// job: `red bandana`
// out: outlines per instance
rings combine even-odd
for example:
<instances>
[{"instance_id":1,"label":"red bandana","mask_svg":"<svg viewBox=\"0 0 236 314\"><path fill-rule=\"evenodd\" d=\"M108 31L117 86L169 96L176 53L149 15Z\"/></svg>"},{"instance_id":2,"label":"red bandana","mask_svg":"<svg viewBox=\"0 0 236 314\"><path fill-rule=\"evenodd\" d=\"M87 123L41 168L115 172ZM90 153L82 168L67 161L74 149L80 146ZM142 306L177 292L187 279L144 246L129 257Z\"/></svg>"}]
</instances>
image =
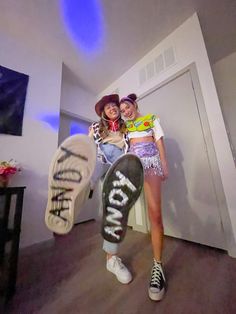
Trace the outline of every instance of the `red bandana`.
<instances>
[{"instance_id":1,"label":"red bandana","mask_svg":"<svg viewBox=\"0 0 236 314\"><path fill-rule=\"evenodd\" d=\"M118 121L114 121L110 120L108 121L109 125L109 130L115 132L119 130L119 122Z\"/></svg>"}]
</instances>

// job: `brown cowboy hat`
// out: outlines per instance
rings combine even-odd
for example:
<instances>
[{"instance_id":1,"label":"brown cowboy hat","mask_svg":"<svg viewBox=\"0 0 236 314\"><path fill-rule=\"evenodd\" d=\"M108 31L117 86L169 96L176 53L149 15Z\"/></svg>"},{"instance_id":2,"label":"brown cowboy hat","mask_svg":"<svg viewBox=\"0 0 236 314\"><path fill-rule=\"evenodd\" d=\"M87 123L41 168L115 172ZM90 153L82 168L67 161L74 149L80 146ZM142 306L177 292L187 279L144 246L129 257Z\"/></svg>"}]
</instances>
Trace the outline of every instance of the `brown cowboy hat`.
<instances>
[{"instance_id":1,"label":"brown cowboy hat","mask_svg":"<svg viewBox=\"0 0 236 314\"><path fill-rule=\"evenodd\" d=\"M119 95L117 94L113 94L109 95L106 95L101 98L96 104L95 106L95 110L98 116L101 116L103 111L106 104L111 103L115 103L118 107L119 105Z\"/></svg>"}]
</instances>

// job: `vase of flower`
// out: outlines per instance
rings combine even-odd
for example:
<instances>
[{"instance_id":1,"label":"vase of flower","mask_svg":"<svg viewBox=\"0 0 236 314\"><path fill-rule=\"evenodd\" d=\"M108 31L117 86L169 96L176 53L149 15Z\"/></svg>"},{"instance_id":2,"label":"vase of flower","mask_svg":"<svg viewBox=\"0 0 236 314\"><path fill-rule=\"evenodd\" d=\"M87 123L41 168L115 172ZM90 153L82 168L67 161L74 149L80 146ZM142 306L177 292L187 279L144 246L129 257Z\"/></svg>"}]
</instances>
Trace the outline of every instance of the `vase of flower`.
<instances>
[{"instance_id":1,"label":"vase of flower","mask_svg":"<svg viewBox=\"0 0 236 314\"><path fill-rule=\"evenodd\" d=\"M18 167L17 162L12 159L8 161L1 161L0 164L0 187L7 187L8 185L10 176L11 176L16 173L16 172L21 170L19 166Z\"/></svg>"},{"instance_id":2,"label":"vase of flower","mask_svg":"<svg viewBox=\"0 0 236 314\"><path fill-rule=\"evenodd\" d=\"M4 176L0 175L0 187L3 187L4 188L8 186L9 180L9 176Z\"/></svg>"}]
</instances>

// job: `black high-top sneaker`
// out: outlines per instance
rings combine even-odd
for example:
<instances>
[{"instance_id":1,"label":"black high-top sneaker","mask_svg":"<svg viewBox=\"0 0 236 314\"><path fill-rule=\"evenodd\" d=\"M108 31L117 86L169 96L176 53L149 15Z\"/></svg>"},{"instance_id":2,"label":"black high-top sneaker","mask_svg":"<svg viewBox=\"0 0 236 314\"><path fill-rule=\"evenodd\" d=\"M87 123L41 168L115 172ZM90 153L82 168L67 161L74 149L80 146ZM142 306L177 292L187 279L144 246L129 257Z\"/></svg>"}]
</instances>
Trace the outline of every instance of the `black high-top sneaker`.
<instances>
[{"instance_id":1,"label":"black high-top sneaker","mask_svg":"<svg viewBox=\"0 0 236 314\"><path fill-rule=\"evenodd\" d=\"M161 263L157 262L154 258L154 262L152 270L151 279L148 292L149 294L150 299L154 301L160 301L164 297L165 291L165 278Z\"/></svg>"},{"instance_id":2,"label":"black high-top sneaker","mask_svg":"<svg viewBox=\"0 0 236 314\"><path fill-rule=\"evenodd\" d=\"M105 240L114 243L119 243L124 239L126 231L129 211L135 203L140 195L143 185L144 176L142 163L136 155L128 153L117 159L115 163L110 167L104 179L102 192L103 210L102 235Z\"/></svg>"}]
</instances>

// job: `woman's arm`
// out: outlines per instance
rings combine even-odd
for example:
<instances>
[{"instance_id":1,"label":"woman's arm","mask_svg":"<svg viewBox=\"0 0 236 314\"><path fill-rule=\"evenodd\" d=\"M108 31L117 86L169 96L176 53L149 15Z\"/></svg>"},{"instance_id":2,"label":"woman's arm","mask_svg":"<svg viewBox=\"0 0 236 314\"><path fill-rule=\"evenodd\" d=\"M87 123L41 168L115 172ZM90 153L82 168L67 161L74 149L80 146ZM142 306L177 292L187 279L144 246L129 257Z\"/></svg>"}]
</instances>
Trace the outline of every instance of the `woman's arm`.
<instances>
[{"instance_id":1,"label":"woman's arm","mask_svg":"<svg viewBox=\"0 0 236 314\"><path fill-rule=\"evenodd\" d=\"M156 144L160 154L160 158L162 166L163 171L163 175L162 179L164 180L168 178L169 173L167 160L166 156L166 152L164 142L163 137L162 137L156 141Z\"/></svg>"},{"instance_id":2,"label":"woman's arm","mask_svg":"<svg viewBox=\"0 0 236 314\"><path fill-rule=\"evenodd\" d=\"M92 138L94 133L94 131L91 125L89 128L89 131L88 136Z\"/></svg>"},{"instance_id":3,"label":"woman's arm","mask_svg":"<svg viewBox=\"0 0 236 314\"><path fill-rule=\"evenodd\" d=\"M168 178L169 171L168 170L168 166L165 149L164 140L164 133L162 128L160 124L160 120L156 115L155 118L153 122L154 126L153 129L154 133L154 137L157 147L159 151L163 170L163 175L162 179L164 180Z\"/></svg>"}]
</instances>

